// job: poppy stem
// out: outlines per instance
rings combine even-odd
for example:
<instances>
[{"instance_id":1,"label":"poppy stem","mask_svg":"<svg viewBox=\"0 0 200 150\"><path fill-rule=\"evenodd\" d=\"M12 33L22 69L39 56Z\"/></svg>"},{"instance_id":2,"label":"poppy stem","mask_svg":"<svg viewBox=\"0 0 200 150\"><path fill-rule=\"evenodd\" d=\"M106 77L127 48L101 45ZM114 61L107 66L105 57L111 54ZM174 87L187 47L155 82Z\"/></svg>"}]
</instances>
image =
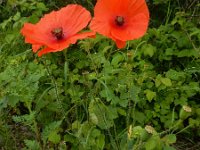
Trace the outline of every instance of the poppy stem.
<instances>
[{"instance_id":1,"label":"poppy stem","mask_svg":"<svg viewBox=\"0 0 200 150\"><path fill-rule=\"evenodd\" d=\"M51 79L54 86L56 99L59 107L60 107L62 115L63 115L63 116L65 120L65 112L64 108L62 104L62 101L60 100L58 86L55 78L52 74L50 68L46 63L46 60L44 60L43 63L47 71L47 72Z\"/></svg>"},{"instance_id":2,"label":"poppy stem","mask_svg":"<svg viewBox=\"0 0 200 150\"><path fill-rule=\"evenodd\" d=\"M64 79L65 85L64 83L65 87L64 90L65 88L65 94L66 92L68 87L67 83L68 77L69 67L68 66L68 62L69 61L65 60L64 67Z\"/></svg>"}]
</instances>

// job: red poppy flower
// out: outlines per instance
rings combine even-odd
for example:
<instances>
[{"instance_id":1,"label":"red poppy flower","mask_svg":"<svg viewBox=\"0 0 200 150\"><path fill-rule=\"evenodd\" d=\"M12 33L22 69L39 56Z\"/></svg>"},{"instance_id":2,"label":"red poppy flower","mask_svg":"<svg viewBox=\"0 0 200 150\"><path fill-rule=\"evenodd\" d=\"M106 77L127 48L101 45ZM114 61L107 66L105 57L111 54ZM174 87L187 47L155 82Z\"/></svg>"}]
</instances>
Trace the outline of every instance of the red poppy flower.
<instances>
[{"instance_id":1,"label":"red poppy flower","mask_svg":"<svg viewBox=\"0 0 200 150\"><path fill-rule=\"evenodd\" d=\"M63 8L58 11L53 11L50 13L45 15L38 23L34 24L29 23L25 23L22 29L21 28L21 32L25 37L25 42L28 43L32 44L32 46L33 52L37 52L39 50L38 56L40 56L47 53L61 51L66 48L71 44L75 44L78 39L83 39L87 37L94 36L95 34L94 32L90 32L78 33L80 31L87 26L87 25L91 19L91 17L90 12L86 10L86 9L79 5L72 4L67 6Z\"/></svg>"},{"instance_id":2,"label":"red poppy flower","mask_svg":"<svg viewBox=\"0 0 200 150\"><path fill-rule=\"evenodd\" d=\"M90 29L110 38L116 42L118 48L123 48L125 45L127 40L131 40L136 39L144 35L147 29L149 20L149 12L145 0L98 0L94 9L94 17L91 22L90 27Z\"/></svg>"}]
</instances>

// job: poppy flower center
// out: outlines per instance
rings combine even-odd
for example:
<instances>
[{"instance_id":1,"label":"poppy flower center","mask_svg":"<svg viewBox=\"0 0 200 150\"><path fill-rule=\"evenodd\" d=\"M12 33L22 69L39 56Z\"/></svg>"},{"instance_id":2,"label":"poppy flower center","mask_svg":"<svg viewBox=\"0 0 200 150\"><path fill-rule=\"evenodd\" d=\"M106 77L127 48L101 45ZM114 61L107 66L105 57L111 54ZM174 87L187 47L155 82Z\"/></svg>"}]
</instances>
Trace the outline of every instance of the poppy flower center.
<instances>
[{"instance_id":1,"label":"poppy flower center","mask_svg":"<svg viewBox=\"0 0 200 150\"><path fill-rule=\"evenodd\" d=\"M120 16L116 16L115 21L115 22L117 26L121 26L125 23L124 18L125 17Z\"/></svg>"},{"instance_id":2,"label":"poppy flower center","mask_svg":"<svg viewBox=\"0 0 200 150\"><path fill-rule=\"evenodd\" d=\"M60 26L59 28L54 28L51 32L54 37L56 37L57 40L61 40L62 39L64 35L63 34L63 30Z\"/></svg>"}]
</instances>

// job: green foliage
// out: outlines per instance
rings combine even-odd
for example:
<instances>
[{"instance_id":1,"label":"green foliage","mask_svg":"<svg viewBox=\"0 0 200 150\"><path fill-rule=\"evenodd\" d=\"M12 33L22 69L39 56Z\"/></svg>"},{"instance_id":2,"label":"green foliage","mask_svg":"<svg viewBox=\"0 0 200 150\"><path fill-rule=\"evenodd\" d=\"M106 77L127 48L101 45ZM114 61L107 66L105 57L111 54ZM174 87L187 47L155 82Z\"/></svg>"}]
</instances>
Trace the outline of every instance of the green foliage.
<instances>
[{"instance_id":1,"label":"green foliage","mask_svg":"<svg viewBox=\"0 0 200 150\"><path fill-rule=\"evenodd\" d=\"M52 0L48 2L40 0L9 0L1 2L0 11L0 113L0 146L4 149L22 149L26 150L57 149L88 150L119 149L174 150L173 145L180 140L178 134L193 138L200 137L200 105L199 101L200 89L199 81L200 77L200 39L199 18L200 6L198 0L192 3L168 0L154 0L148 2L152 17L148 31L143 38L128 42L126 48L118 50L112 41L100 35L95 38L83 40L70 47L67 51L49 54L40 58L33 54L29 45L24 43L20 34L20 30L24 22L37 22L41 16L48 11L55 10L69 3L79 3L92 10L95 2L91 0L84 1L56 1ZM17 130L16 125L22 127Z\"/></svg>"}]
</instances>

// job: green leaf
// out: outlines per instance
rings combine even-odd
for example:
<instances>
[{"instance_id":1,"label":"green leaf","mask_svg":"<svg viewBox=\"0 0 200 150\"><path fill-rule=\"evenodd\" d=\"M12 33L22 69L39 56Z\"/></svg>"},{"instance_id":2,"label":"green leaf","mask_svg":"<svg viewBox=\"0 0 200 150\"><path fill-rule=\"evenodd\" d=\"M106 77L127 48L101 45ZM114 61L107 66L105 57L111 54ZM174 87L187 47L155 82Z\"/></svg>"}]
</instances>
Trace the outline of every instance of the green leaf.
<instances>
[{"instance_id":1,"label":"green leaf","mask_svg":"<svg viewBox=\"0 0 200 150\"><path fill-rule=\"evenodd\" d=\"M130 87L130 97L132 101L137 102L140 100L139 95L139 94L141 90L141 88L139 86L133 85Z\"/></svg>"},{"instance_id":2,"label":"green leaf","mask_svg":"<svg viewBox=\"0 0 200 150\"><path fill-rule=\"evenodd\" d=\"M20 19L21 17L20 11L19 13L18 11L15 15L14 17L13 15L13 20L16 21Z\"/></svg>"},{"instance_id":3,"label":"green leaf","mask_svg":"<svg viewBox=\"0 0 200 150\"><path fill-rule=\"evenodd\" d=\"M178 80L186 78L185 77L185 73L183 72L179 72L175 70L171 69L168 71L167 70L166 77L171 79L172 80L178 81Z\"/></svg>"},{"instance_id":4,"label":"green leaf","mask_svg":"<svg viewBox=\"0 0 200 150\"><path fill-rule=\"evenodd\" d=\"M103 129L107 129L113 126L114 124L114 119L118 117L117 111L116 107L108 106L105 105L100 102L96 101L91 101L93 102L90 102L89 108L89 112L90 118L92 122L93 123Z\"/></svg>"},{"instance_id":5,"label":"green leaf","mask_svg":"<svg viewBox=\"0 0 200 150\"><path fill-rule=\"evenodd\" d=\"M180 57L192 57L192 56L196 57L200 57L200 56L198 51L194 49L188 49L190 50L187 49L185 50L181 50L183 51L178 52L177 56Z\"/></svg>"},{"instance_id":6,"label":"green leaf","mask_svg":"<svg viewBox=\"0 0 200 150\"><path fill-rule=\"evenodd\" d=\"M174 147L168 146L164 146L163 150L176 150Z\"/></svg>"},{"instance_id":7,"label":"green leaf","mask_svg":"<svg viewBox=\"0 0 200 150\"><path fill-rule=\"evenodd\" d=\"M45 5L45 4L41 2L37 2L37 8L41 11L47 11L48 9Z\"/></svg>"},{"instance_id":8,"label":"green leaf","mask_svg":"<svg viewBox=\"0 0 200 150\"><path fill-rule=\"evenodd\" d=\"M114 55L112 61L111 60L111 65L114 65L112 66L117 67L118 66L120 62L124 60L124 56L122 54L118 53Z\"/></svg>"},{"instance_id":9,"label":"green leaf","mask_svg":"<svg viewBox=\"0 0 200 150\"><path fill-rule=\"evenodd\" d=\"M97 125L99 121L98 120L98 119L95 113L90 113L90 118L92 122L93 123Z\"/></svg>"},{"instance_id":10,"label":"green leaf","mask_svg":"<svg viewBox=\"0 0 200 150\"><path fill-rule=\"evenodd\" d=\"M15 122L19 123L23 123L27 125L29 125L33 124L33 123L35 116L36 112L33 111L29 114L27 114L19 116L13 116L12 118Z\"/></svg>"},{"instance_id":11,"label":"green leaf","mask_svg":"<svg viewBox=\"0 0 200 150\"><path fill-rule=\"evenodd\" d=\"M8 105L12 106L10 107L15 107L18 102L20 102L20 97L18 96L12 95L10 95L6 97L8 100Z\"/></svg>"},{"instance_id":12,"label":"green leaf","mask_svg":"<svg viewBox=\"0 0 200 150\"><path fill-rule=\"evenodd\" d=\"M151 57L153 56L156 51L156 47L154 47L154 46L150 44L146 44L146 45L142 47L143 52L144 50L144 55L147 56L147 55Z\"/></svg>"},{"instance_id":13,"label":"green leaf","mask_svg":"<svg viewBox=\"0 0 200 150\"><path fill-rule=\"evenodd\" d=\"M147 95L146 96L148 101L151 102L153 99L154 98L156 97L156 92L151 91L151 90L148 89L143 92Z\"/></svg>"},{"instance_id":14,"label":"green leaf","mask_svg":"<svg viewBox=\"0 0 200 150\"><path fill-rule=\"evenodd\" d=\"M55 131L53 132L51 132L48 137L48 140L55 144L58 144L60 142L61 138L60 134L59 134Z\"/></svg>"},{"instance_id":15,"label":"green leaf","mask_svg":"<svg viewBox=\"0 0 200 150\"><path fill-rule=\"evenodd\" d=\"M148 150L154 150L155 149L157 145L157 141L152 138L150 138L145 144L145 149Z\"/></svg>"},{"instance_id":16,"label":"green leaf","mask_svg":"<svg viewBox=\"0 0 200 150\"><path fill-rule=\"evenodd\" d=\"M38 142L34 140L26 140L28 139L24 140L24 142L26 146L28 149L29 150L40 150L40 147Z\"/></svg>"},{"instance_id":17,"label":"green leaf","mask_svg":"<svg viewBox=\"0 0 200 150\"><path fill-rule=\"evenodd\" d=\"M160 79L162 83L166 86L172 86L172 83L170 79L168 78L162 78Z\"/></svg>"},{"instance_id":18,"label":"green leaf","mask_svg":"<svg viewBox=\"0 0 200 150\"><path fill-rule=\"evenodd\" d=\"M42 138L43 142L47 142L46 141L49 137L51 134L56 134L53 132L56 132L59 128L62 122L63 121L56 121L52 122L50 124L46 125L43 131L42 132Z\"/></svg>"},{"instance_id":19,"label":"green leaf","mask_svg":"<svg viewBox=\"0 0 200 150\"><path fill-rule=\"evenodd\" d=\"M163 140L164 140L166 144L172 144L176 142L176 135L174 134L170 134L166 135L164 138L163 136Z\"/></svg>"},{"instance_id":20,"label":"green leaf","mask_svg":"<svg viewBox=\"0 0 200 150\"><path fill-rule=\"evenodd\" d=\"M160 140L159 136L156 136L154 135L149 139L148 140L145 144L145 149L148 150L161 150L162 148L161 144L161 140Z\"/></svg>"}]
</instances>

